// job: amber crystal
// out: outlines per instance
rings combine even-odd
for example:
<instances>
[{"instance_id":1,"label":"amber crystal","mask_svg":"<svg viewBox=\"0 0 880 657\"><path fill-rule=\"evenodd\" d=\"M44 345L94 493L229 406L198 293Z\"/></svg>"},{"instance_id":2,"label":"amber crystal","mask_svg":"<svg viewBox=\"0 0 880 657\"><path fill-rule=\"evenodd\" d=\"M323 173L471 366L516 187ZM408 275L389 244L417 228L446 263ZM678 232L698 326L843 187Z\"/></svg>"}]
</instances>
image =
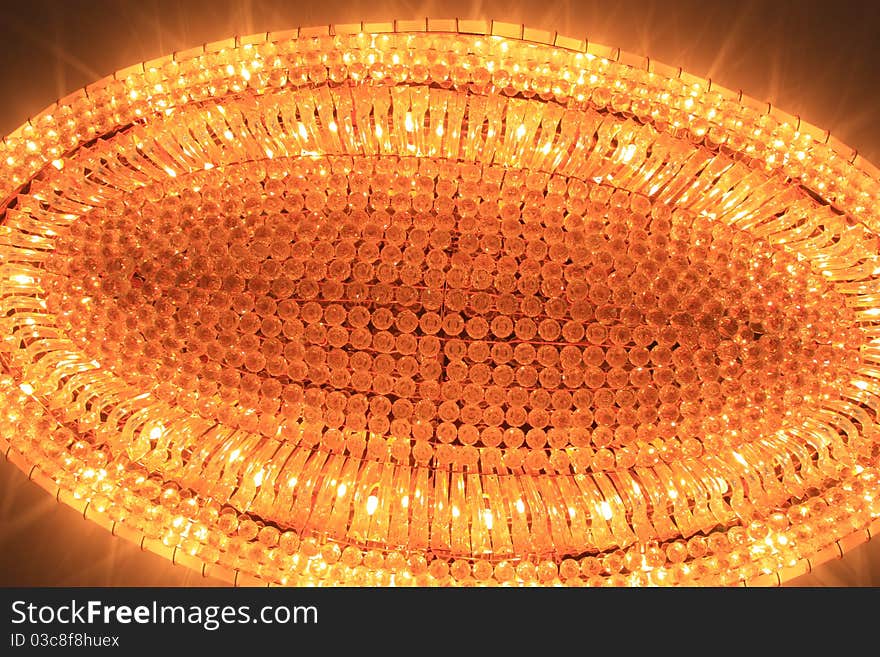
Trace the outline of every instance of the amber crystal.
<instances>
[{"instance_id":1,"label":"amber crystal","mask_svg":"<svg viewBox=\"0 0 880 657\"><path fill-rule=\"evenodd\" d=\"M56 103L0 144L0 359L0 443L10 459L57 497L113 531L205 574L243 583L392 585L509 584L620 585L778 583L870 537L880 518L878 470L878 172L823 131L701 79L599 46L495 22L331 26L222 42L127 69Z\"/></svg>"}]
</instances>

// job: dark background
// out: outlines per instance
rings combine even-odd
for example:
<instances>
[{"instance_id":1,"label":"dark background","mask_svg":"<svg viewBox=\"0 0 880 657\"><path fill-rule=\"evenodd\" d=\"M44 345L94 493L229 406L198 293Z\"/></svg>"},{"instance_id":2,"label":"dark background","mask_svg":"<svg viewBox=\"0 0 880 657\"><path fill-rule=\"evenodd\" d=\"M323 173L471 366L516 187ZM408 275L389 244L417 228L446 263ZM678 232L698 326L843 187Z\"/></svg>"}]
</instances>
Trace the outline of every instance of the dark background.
<instances>
[{"instance_id":1,"label":"dark background","mask_svg":"<svg viewBox=\"0 0 880 657\"><path fill-rule=\"evenodd\" d=\"M777 106L829 131L877 165L880 160L880 15L880 2L831 1L631 0L540 2L535 0L479 1L322 0L312 3L269 1L176 0L58 1L33 0L26 2L0 2L0 134L8 133L60 97L128 65L231 36L331 23L420 18L483 18L518 23L616 47L675 66ZM115 537L49 497L10 464L0 458L0 585L189 585L214 583ZM880 585L880 539L793 582L802 585Z\"/></svg>"}]
</instances>

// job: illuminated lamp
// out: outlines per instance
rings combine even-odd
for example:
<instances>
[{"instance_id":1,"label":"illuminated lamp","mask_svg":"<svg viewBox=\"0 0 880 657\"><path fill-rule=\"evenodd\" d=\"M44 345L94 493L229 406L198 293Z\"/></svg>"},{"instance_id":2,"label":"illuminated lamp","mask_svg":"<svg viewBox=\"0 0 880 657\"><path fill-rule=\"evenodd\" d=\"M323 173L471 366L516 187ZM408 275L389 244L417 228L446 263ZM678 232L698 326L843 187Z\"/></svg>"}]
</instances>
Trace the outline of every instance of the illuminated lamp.
<instances>
[{"instance_id":1,"label":"illuminated lamp","mask_svg":"<svg viewBox=\"0 0 880 657\"><path fill-rule=\"evenodd\" d=\"M716 585L781 583L864 541L880 529L877 414L880 407L880 294L878 170L822 130L764 104L668 66L602 46L494 21L426 21L303 29L224 41L128 68L58 101L0 144L0 447L33 481L108 530L209 576L240 584L393 585Z\"/></svg>"}]
</instances>

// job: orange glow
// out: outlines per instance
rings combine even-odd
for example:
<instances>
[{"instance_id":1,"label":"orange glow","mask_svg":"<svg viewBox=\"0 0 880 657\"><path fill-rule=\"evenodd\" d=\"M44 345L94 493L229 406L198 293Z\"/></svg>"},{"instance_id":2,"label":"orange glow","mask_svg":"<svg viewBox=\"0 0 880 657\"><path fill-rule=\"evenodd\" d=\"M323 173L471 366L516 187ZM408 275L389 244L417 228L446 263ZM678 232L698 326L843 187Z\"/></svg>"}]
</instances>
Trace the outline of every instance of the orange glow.
<instances>
[{"instance_id":1,"label":"orange glow","mask_svg":"<svg viewBox=\"0 0 880 657\"><path fill-rule=\"evenodd\" d=\"M601 46L494 21L431 21L306 29L229 40L127 69L57 103L1 143L0 335L0 447L39 484L112 531L198 571L238 583L406 585L496 584L641 585L778 583L870 537L879 523L876 411L878 407L877 170L816 127L673 68Z\"/></svg>"}]
</instances>

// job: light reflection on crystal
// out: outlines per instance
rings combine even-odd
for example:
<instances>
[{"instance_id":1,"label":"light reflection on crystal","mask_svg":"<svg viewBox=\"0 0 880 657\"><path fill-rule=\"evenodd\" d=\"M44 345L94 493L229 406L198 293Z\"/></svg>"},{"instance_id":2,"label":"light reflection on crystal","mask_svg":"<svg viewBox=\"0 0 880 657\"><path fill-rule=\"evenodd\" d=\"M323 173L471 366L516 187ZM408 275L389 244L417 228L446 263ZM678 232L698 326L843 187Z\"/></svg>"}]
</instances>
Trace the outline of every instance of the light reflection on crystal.
<instances>
[{"instance_id":1,"label":"light reflection on crystal","mask_svg":"<svg viewBox=\"0 0 880 657\"><path fill-rule=\"evenodd\" d=\"M237 583L346 584L558 583L595 585L730 584L800 569L867 537L880 512L877 501L876 172L812 138L818 131L778 112L762 115L708 82L618 64L594 45L587 53L499 36L448 33L335 35L328 31L171 58L105 80L60 102L2 142L4 219L0 232L3 365L0 439L11 460L60 498L116 532L188 566Z\"/></svg>"}]
</instances>

